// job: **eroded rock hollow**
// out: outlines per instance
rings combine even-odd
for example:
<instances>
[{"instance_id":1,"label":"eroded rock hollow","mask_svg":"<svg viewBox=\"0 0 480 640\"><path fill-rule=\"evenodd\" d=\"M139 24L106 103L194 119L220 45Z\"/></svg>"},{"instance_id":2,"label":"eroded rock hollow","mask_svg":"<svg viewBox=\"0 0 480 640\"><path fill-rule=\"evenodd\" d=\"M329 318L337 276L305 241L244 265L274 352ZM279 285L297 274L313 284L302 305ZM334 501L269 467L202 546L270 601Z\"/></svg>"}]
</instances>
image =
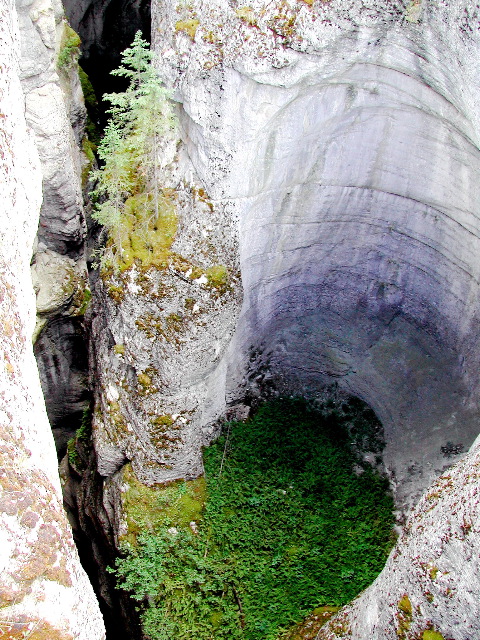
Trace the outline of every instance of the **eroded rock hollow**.
<instances>
[{"instance_id":1,"label":"eroded rock hollow","mask_svg":"<svg viewBox=\"0 0 480 640\"><path fill-rule=\"evenodd\" d=\"M383 422L387 441L385 457L399 503L411 503L435 476L471 444L478 431L478 386L477 382L479 293L478 274L479 223L478 216L478 77L471 64L478 54L476 8L468 3L331 3L311 6L300 2L273 8L254 2L248 14L219 1L208 8L196 2L191 18L199 21L194 41L178 27L179 14L174 4L154 5L154 42L162 61L159 67L181 105L180 118L189 159L212 199L238 219L239 250L244 299L235 335L226 356L226 394L229 402L274 387L284 392L314 395L322 386L332 384L369 402Z\"/></svg>"}]
</instances>

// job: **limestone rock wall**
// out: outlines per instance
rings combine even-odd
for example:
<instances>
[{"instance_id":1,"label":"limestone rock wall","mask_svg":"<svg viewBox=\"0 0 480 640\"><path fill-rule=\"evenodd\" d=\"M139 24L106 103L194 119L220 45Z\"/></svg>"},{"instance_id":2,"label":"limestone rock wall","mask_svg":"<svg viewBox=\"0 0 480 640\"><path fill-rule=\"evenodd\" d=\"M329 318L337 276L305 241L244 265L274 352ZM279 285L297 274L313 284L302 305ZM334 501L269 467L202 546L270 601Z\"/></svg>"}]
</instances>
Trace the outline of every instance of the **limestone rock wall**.
<instances>
[{"instance_id":1,"label":"limestone rock wall","mask_svg":"<svg viewBox=\"0 0 480 640\"><path fill-rule=\"evenodd\" d=\"M386 0L311 2L191 2L186 6L165 0L153 3L153 40L161 60L159 68L179 103L182 138L196 173L215 204L220 203L238 223L243 305L215 392L227 404L268 394L271 390L315 396L323 386L333 384L368 401L383 422L387 443L384 458L399 505L407 512L435 477L444 472L427 490L409 517L385 569L374 584L321 631L318 639L419 639L427 630L455 640L478 637L478 440L467 455L463 454L478 435L479 281L479 134L479 8L469 0L392 2Z\"/></svg>"},{"instance_id":2,"label":"limestone rock wall","mask_svg":"<svg viewBox=\"0 0 480 640\"><path fill-rule=\"evenodd\" d=\"M83 242L84 229L82 192L80 179L81 171L80 149L71 125L70 116L76 127L78 136L82 136L82 121L85 117L80 85L74 74L70 74L67 66L62 70L58 68L57 62L65 29L63 9L60 0L49 2L41 0L17 2L20 30L21 54L20 64L22 84L25 92L27 122L34 132L41 161L44 193L38 236L40 249L47 248L64 255L70 253L75 257Z\"/></svg>"},{"instance_id":3,"label":"limestone rock wall","mask_svg":"<svg viewBox=\"0 0 480 640\"><path fill-rule=\"evenodd\" d=\"M25 122L25 100L19 80L18 22L13 3L9 0L0 4L0 68L1 72L0 97L2 119L1 136L1 176L2 221L0 233L0 312L2 317L0 380L1 403L0 412L0 502L0 596L1 602L0 627L3 637L100 640L105 637L101 616L91 586L80 564L63 508L55 452L31 344L31 337L35 322L35 298L31 282L30 262L41 202L41 173L34 135Z\"/></svg>"},{"instance_id":4,"label":"limestone rock wall","mask_svg":"<svg viewBox=\"0 0 480 640\"><path fill-rule=\"evenodd\" d=\"M37 296L37 323L34 336L36 354L49 417L55 432L60 455L64 455L66 442L78 427L83 408L88 404L86 381L87 348L81 317L85 311L88 288L88 279L83 250L86 229L83 209L82 176L89 162L82 149L84 145L85 109L74 53L63 55L68 42L68 29L61 1L32 0L17 2L21 45L20 74L25 97L27 123L33 131L40 159L43 182L43 196L37 237L32 264L32 275ZM72 364L67 357L74 349L77 353Z\"/></svg>"},{"instance_id":5,"label":"limestone rock wall","mask_svg":"<svg viewBox=\"0 0 480 640\"><path fill-rule=\"evenodd\" d=\"M226 359L225 393L228 404L275 390L314 396L323 385L334 384L370 403L384 424L387 443L385 461L400 505L411 506L431 480L470 446L478 432L478 406L479 220L479 77L473 61L479 58L478 11L473 2L392 2L385 0L362 2L252 2L247 6L219 1L181 5L169 1L153 3L153 41L160 58L159 69L179 100L182 137L195 170L213 201L227 207L228 215L238 221L240 262L244 296L240 319Z\"/></svg>"}]
</instances>

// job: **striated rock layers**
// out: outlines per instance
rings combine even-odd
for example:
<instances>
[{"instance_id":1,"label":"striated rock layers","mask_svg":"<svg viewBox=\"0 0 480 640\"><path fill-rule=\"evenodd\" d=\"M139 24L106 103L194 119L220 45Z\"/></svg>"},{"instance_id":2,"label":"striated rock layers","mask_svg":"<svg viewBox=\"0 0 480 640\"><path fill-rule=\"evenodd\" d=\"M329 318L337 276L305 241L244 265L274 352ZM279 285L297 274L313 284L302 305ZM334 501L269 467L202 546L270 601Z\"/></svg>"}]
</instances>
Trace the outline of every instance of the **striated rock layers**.
<instances>
[{"instance_id":1,"label":"striated rock layers","mask_svg":"<svg viewBox=\"0 0 480 640\"><path fill-rule=\"evenodd\" d=\"M1 75L0 96L2 120L1 135L1 160L2 222L0 236L0 312L2 317L0 383L1 402L0 445L0 527L1 531L0 562L1 635L10 638L85 640L105 638L102 619L91 586L80 564L63 508L54 447L31 344L31 337L35 322L35 302L30 273L30 262L41 202L41 175L34 134L28 129L25 120L25 99L20 85L18 63L18 23L12 1L3 1L0 8L0 41Z\"/></svg>"}]
</instances>

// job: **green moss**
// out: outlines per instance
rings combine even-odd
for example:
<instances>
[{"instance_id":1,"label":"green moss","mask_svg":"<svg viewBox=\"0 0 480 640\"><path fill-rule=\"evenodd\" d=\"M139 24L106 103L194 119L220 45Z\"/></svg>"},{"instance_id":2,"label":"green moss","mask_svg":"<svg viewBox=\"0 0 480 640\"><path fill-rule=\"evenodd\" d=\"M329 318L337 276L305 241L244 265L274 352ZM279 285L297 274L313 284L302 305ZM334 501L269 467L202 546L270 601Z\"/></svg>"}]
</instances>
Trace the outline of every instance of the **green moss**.
<instances>
[{"instance_id":1,"label":"green moss","mask_svg":"<svg viewBox=\"0 0 480 640\"><path fill-rule=\"evenodd\" d=\"M114 347L114 352L119 355L124 355L125 353L125 346L122 344L115 344Z\"/></svg>"},{"instance_id":2,"label":"green moss","mask_svg":"<svg viewBox=\"0 0 480 640\"><path fill-rule=\"evenodd\" d=\"M412 608L411 602L407 594L404 594L398 603L397 625L398 625L397 631L397 635L400 640L406 640L407 634L411 626L412 620L413 609Z\"/></svg>"},{"instance_id":3,"label":"green moss","mask_svg":"<svg viewBox=\"0 0 480 640\"><path fill-rule=\"evenodd\" d=\"M67 455L69 463L78 473L82 474L87 465L87 456L91 442L92 422L93 413L90 403L83 411L81 424L74 437L69 440L67 444Z\"/></svg>"},{"instance_id":4,"label":"green moss","mask_svg":"<svg viewBox=\"0 0 480 640\"><path fill-rule=\"evenodd\" d=\"M195 38L196 32L200 23L198 19L191 19L187 20L181 20L176 22L175 27L176 32L183 32L187 34L193 41Z\"/></svg>"},{"instance_id":5,"label":"green moss","mask_svg":"<svg viewBox=\"0 0 480 640\"><path fill-rule=\"evenodd\" d=\"M169 192L165 192L158 198L158 216L155 215L154 206L154 200L151 194L139 194L131 197L125 202L124 217L124 222L120 233L121 237L121 256L119 262L119 267L122 272L131 267L135 261L141 262L142 267L147 268L154 266L158 268L167 268L170 255L170 248L176 235L178 220L172 196Z\"/></svg>"},{"instance_id":6,"label":"green moss","mask_svg":"<svg viewBox=\"0 0 480 640\"><path fill-rule=\"evenodd\" d=\"M92 425L93 413L91 403L83 410L82 416L81 425L79 429L77 430L76 435L77 440L78 440L84 444L88 444L90 442L92 431Z\"/></svg>"},{"instance_id":7,"label":"green moss","mask_svg":"<svg viewBox=\"0 0 480 640\"><path fill-rule=\"evenodd\" d=\"M138 376L138 382L141 386L146 387L147 387L151 386L152 382L151 377L148 375L144 373L140 373Z\"/></svg>"},{"instance_id":8,"label":"green moss","mask_svg":"<svg viewBox=\"0 0 480 640\"><path fill-rule=\"evenodd\" d=\"M158 416L152 420L152 424L159 426L168 427L172 426L175 422L171 415L167 414L167 415Z\"/></svg>"},{"instance_id":9,"label":"green moss","mask_svg":"<svg viewBox=\"0 0 480 640\"><path fill-rule=\"evenodd\" d=\"M127 463L123 473L122 481L127 490L122 494L122 505L127 524L127 532L121 541L136 545L138 534L148 532L157 532L164 526L181 528L185 529L190 527L190 522L199 522L205 505L206 495L206 483L203 477L188 481L177 481L166 485L162 484L154 485L150 487L143 484L137 479L131 465Z\"/></svg>"},{"instance_id":10,"label":"green moss","mask_svg":"<svg viewBox=\"0 0 480 640\"><path fill-rule=\"evenodd\" d=\"M68 440L67 445L67 450L68 460L71 465L75 468L80 464L80 457L76 449L76 440L74 436Z\"/></svg>"},{"instance_id":11,"label":"green moss","mask_svg":"<svg viewBox=\"0 0 480 640\"><path fill-rule=\"evenodd\" d=\"M124 288L119 286L112 285L107 288L107 293L111 299L115 301L119 305L123 300L125 293Z\"/></svg>"},{"instance_id":12,"label":"green moss","mask_svg":"<svg viewBox=\"0 0 480 640\"><path fill-rule=\"evenodd\" d=\"M440 633L436 631L432 630L425 630L422 635L422 640L445 640L443 635Z\"/></svg>"},{"instance_id":13,"label":"green moss","mask_svg":"<svg viewBox=\"0 0 480 640\"><path fill-rule=\"evenodd\" d=\"M435 580L439 572L439 569L435 566L434 566L430 568L429 573L431 580Z\"/></svg>"},{"instance_id":14,"label":"green moss","mask_svg":"<svg viewBox=\"0 0 480 640\"><path fill-rule=\"evenodd\" d=\"M229 277L227 268L223 265L214 265L206 270L206 275L208 282L208 286L215 289L223 294L226 291L228 284Z\"/></svg>"},{"instance_id":15,"label":"green moss","mask_svg":"<svg viewBox=\"0 0 480 640\"><path fill-rule=\"evenodd\" d=\"M83 299L78 311L78 315L85 315L87 309L90 303L92 296L91 291L89 287L85 287L83 291Z\"/></svg>"},{"instance_id":16,"label":"green moss","mask_svg":"<svg viewBox=\"0 0 480 640\"><path fill-rule=\"evenodd\" d=\"M398 607L400 611L409 616L413 615L412 614L412 606L409 597L405 594L400 600L398 603Z\"/></svg>"},{"instance_id":17,"label":"green moss","mask_svg":"<svg viewBox=\"0 0 480 640\"><path fill-rule=\"evenodd\" d=\"M85 106L87 111L86 132L88 138L95 153L97 147L100 143L99 117L100 115L98 103L95 92L88 76L83 69L79 65L78 70L80 82L84 98Z\"/></svg>"},{"instance_id":18,"label":"green moss","mask_svg":"<svg viewBox=\"0 0 480 640\"><path fill-rule=\"evenodd\" d=\"M57 60L57 66L60 70L68 68L72 66L77 62L80 51L81 40L79 36L70 26L67 22L65 22L61 42L59 53Z\"/></svg>"}]
</instances>

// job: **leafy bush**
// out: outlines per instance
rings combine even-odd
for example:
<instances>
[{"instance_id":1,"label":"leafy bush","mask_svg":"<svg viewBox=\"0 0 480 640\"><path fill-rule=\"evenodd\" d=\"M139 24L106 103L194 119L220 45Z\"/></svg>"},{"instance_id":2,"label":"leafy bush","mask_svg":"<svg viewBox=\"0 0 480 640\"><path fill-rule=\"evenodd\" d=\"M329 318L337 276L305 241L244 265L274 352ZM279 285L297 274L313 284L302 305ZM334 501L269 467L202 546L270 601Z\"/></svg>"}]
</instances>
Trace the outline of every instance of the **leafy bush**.
<instances>
[{"instance_id":1,"label":"leafy bush","mask_svg":"<svg viewBox=\"0 0 480 640\"><path fill-rule=\"evenodd\" d=\"M167 519L158 528L139 534L136 546L125 547L125 557L118 559L116 570L120 586L141 603L144 634L152 640L272 640L319 605L344 605L371 583L383 566L390 547L393 503L386 482L351 451L349 430L363 409L347 411L348 419L331 410L321 413L311 410L302 400L280 400L266 404L246 423L228 423L224 434L204 455L208 497L200 525L180 523L179 519ZM378 430L378 422L373 415L372 430ZM363 438L367 430L362 416Z\"/></svg>"}]
</instances>

